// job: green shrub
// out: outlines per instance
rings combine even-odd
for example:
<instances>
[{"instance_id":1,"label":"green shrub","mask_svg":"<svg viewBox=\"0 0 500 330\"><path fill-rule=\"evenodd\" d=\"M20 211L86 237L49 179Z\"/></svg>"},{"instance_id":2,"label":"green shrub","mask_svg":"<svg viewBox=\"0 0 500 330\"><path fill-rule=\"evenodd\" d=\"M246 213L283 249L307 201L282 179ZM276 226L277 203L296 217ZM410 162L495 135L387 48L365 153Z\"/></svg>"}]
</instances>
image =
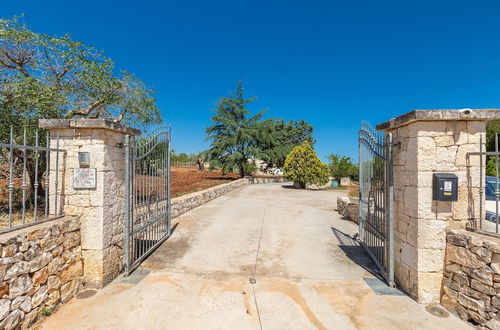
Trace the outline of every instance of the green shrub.
<instances>
[{"instance_id":1,"label":"green shrub","mask_svg":"<svg viewBox=\"0 0 500 330\"><path fill-rule=\"evenodd\" d=\"M287 179L293 180L296 187L304 188L308 185L312 184L319 185L323 185L327 183L329 179L329 170L328 166L320 161L315 152L308 142L305 142L301 145L293 148L286 158L284 166L284 174Z\"/></svg>"}]
</instances>

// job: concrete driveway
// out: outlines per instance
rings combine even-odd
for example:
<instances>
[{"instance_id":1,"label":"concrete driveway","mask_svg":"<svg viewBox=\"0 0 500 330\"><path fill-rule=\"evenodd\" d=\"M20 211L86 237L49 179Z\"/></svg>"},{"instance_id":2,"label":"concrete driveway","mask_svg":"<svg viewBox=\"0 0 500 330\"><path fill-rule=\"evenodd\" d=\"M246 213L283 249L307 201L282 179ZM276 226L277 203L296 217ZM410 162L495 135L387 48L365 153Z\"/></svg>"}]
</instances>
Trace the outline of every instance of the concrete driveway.
<instances>
[{"instance_id":1,"label":"concrete driveway","mask_svg":"<svg viewBox=\"0 0 500 330\"><path fill-rule=\"evenodd\" d=\"M468 325L450 314L449 318L438 318L426 312L424 308L405 295L378 295L367 283L365 278L375 278L368 270L374 267L367 255L348 237L358 230L354 223L342 219L334 210L338 192L285 189L280 183L245 186L174 219L175 230L171 238L154 253L132 277L118 279L92 297L85 299L74 299L46 320L42 327L49 329L316 329L469 329Z\"/></svg>"}]
</instances>

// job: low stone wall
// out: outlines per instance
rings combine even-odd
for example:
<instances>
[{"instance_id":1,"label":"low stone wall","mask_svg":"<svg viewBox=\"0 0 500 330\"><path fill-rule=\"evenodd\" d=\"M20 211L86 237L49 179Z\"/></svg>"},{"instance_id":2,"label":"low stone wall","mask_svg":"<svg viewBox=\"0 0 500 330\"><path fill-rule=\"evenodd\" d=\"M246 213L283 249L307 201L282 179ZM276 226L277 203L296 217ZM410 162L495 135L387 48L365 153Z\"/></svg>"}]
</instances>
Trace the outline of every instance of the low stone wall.
<instances>
[{"instance_id":1,"label":"low stone wall","mask_svg":"<svg viewBox=\"0 0 500 330\"><path fill-rule=\"evenodd\" d=\"M241 186L249 183L249 178L243 178L231 182L213 187L197 192L171 199L172 213L172 217L176 217L190 210L208 202L237 188Z\"/></svg>"},{"instance_id":2,"label":"low stone wall","mask_svg":"<svg viewBox=\"0 0 500 330\"><path fill-rule=\"evenodd\" d=\"M290 181L283 177L250 177L248 181L252 184L271 183L281 183L288 182Z\"/></svg>"},{"instance_id":3,"label":"low stone wall","mask_svg":"<svg viewBox=\"0 0 500 330\"><path fill-rule=\"evenodd\" d=\"M50 313L61 305L65 303L78 293L82 284L83 268L80 240L80 220L75 217L66 217L54 220L0 235L0 297L0 329L28 328L35 322L41 313Z\"/></svg>"},{"instance_id":4,"label":"low stone wall","mask_svg":"<svg viewBox=\"0 0 500 330\"><path fill-rule=\"evenodd\" d=\"M343 216L348 218L356 223L359 223L359 202L357 198L353 198L347 197L343 196L345 197L338 197L337 200L337 212Z\"/></svg>"},{"instance_id":5,"label":"low stone wall","mask_svg":"<svg viewBox=\"0 0 500 330\"><path fill-rule=\"evenodd\" d=\"M490 236L463 230L451 230L447 233L446 256L441 301L442 305L461 318L474 324L491 329L500 329L500 316L498 312L500 308L500 239Z\"/></svg>"}]
</instances>

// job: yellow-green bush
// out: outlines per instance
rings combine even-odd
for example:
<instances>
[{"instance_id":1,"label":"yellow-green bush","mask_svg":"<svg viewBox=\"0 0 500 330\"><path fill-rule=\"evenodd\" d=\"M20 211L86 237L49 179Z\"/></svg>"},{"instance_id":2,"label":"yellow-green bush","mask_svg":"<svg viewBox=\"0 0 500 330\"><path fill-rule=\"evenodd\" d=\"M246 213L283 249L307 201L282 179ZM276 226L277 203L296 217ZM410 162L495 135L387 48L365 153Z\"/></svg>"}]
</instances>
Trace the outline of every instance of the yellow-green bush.
<instances>
[{"instance_id":1,"label":"yellow-green bush","mask_svg":"<svg viewBox=\"0 0 500 330\"><path fill-rule=\"evenodd\" d=\"M293 180L296 187L305 188L308 184L323 185L329 181L329 169L327 165L320 161L315 152L308 142L305 142L301 145L293 148L286 158L284 166L284 174L287 179Z\"/></svg>"}]
</instances>

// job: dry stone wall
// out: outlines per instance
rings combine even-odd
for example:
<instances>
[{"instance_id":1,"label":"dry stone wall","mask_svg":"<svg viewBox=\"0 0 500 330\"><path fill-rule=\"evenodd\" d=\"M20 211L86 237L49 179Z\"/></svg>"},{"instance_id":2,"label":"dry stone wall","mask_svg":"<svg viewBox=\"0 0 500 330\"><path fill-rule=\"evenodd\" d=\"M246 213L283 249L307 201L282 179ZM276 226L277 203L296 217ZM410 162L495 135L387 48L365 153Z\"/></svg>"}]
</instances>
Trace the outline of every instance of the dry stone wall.
<instances>
[{"instance_id":1,"label":"dry stone wall","mask_svg":"<svg viewBox=\"0 0 500 330\"><path fill-rule=\"evenodd\" d=\"M42 310L49 313L68 301L78 293L82 285L83 267L80 240L80 220L75 217L66 217L0 235L0 329L28 328L36 321Z\"/></svg>"},{"instance_id":2,"label":"dry stone wall","mask_svg":"<svg viewBox=\"0 0 500 330\"><path fill-rule=\"evenodd\" d=\"M447 235L446 256L441 302L448 310L465 320L490 329L500 329L500 317L498 312L500 308L500 239L495 237L480 234L462 230L450 230Z\"/></svg>"},{"instance_id":3,"label":"dry stone wall","mask_svg":"<svg viewBox=\"0 0 500 330\"><path fill-rule=\"evenodd\" d=\"M359 224L359 200L354 198L347 197L343 196L345 197L338 197L337 200L337 212L343 216L348 218L354 222Z\"/></svg>"},{"instance_id":4,"label":"dry stone wall","mask_svg":"<svg viewBox=\"0 0 500 330\"><path fill-rule=\"evenodd\" d=\"M269 183L281 183L288 182L290 181L283 177L250 177L249 179L250 183L254 184Z\"/></svg>"},{"instance_id":5,"label":"dry stone wall","mask_svg":"<svg viewBox=\"0 0 500 330\"><path fill-rule=\"evenodd\" d=\"M243 178L224 184L220 185L204 190L186 195L171 199L172 217L176 217L190 210L210 201L231 191L241 186L249 183L248 178Z\"/></svg>"}]
</instances>

